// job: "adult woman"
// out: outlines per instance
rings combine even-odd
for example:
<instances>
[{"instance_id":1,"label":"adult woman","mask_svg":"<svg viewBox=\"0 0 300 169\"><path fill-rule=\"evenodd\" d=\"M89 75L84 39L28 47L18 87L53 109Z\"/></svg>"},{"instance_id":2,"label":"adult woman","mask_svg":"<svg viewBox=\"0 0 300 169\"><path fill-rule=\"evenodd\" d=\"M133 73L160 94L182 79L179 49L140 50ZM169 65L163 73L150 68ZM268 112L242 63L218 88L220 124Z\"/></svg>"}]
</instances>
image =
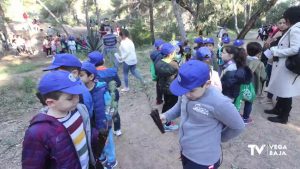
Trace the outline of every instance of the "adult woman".
<instances>
[{"instance_id":1,"label":"adult woman","mask_svg":"<svg viewBox=\"0 0 300 169\"><path fill-rule=\"evenodd\" d=\"M265 110L265 113L279 115L275 117L268 117L268 121L286 124L287 123L289 114L292 108L292 97L299 96L300 94L300 82L299 78L296 78L297 75L286 68L285 63L286 59L291 56L297 54L300 48L300 6L297 6L288 8L284 13L283 17L286 21L286 23L290 28L282 37L279 42L277 47L272 47L271 50L273 54L273 60L272 75L270 79L268 88L268 92L272 93L277 96L278 96L278 100L274 108L270 110Z\"/></svg>"},{"instance_id":2,"label":"adult woman","mask_svg":"<svg viewBox=\"0 0 300 169\"><path fill-rule=\"evenodd\" d=\"M286 22L284 18L281 18L277 23L277 28L278 28L272 36L268 38L264 45L265 48L269 48L275 46L277 46L279 41L283 35L288 29L289 28L286 24ZM268 86L271 75L273 60L273 58L269 59L264 55L262 55L261 61L265 63L266 65L266 69L267 77L266 86ZM261 100L261 103L272 103L272 99L273 95L272 93L268 92L267 97L263 100Z\"/></svg>"}]
</instances>

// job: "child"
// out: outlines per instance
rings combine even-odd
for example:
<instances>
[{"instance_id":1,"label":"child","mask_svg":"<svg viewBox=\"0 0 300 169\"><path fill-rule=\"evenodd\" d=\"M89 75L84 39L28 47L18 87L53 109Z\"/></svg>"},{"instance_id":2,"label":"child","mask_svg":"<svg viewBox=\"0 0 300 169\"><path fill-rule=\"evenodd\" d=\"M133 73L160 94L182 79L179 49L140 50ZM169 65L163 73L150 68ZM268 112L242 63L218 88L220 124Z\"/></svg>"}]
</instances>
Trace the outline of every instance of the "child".
<instances>
[{"instance_id":1,"label":"child","mask_svg":"<svg viewBox=\"0 0 300 169\"><path fill-rule=\"evenodd\" d=\"M202 61L206 63L210 66L210 78L212 86L216 87L217 88L221 91L222 91L222 86L219 75L218 76L218 72L215 71L211 65L212 64L211 61L211 54L212 54L209 48L205 47L203 47L199 48L196 52L196 57L194 57L198 60Z\"/></svg>"},{"instance_id":2,"label":"child","mask_svg":"<svg viewBox=\"0 0 300 169\"><path fill-rule=\"evenodd\" d=\"M164 99L164 105L163 103L162 113L164 113L165 112L176 104L178 97L172 94L169 89L170 84L172 80L176 78L178 71L178 67L179 69L178 63L174 61L174 57L176 53L176 49L172 44L168 43L164 43L161 48L161 52L164 57L164 58L156 62L155 67L156 72L158 77L158 85L160 90L162 91ZM173 124L169 121L164 124L164 126L166 131L171 131L176 130L178 129L178 125Z\"/></svg>"},{"instance_id":3,"label":"child","mask_svg":"<svg viewBox=\"0 0 300 169\"><path fill-rule=\"evenodd\" d=\"M110 84L113 80L116 84L114 93L115 95L115 99L116 105L114 108L114 112L112 113L113 115L114 129L113 133L117 136L121 136L122 134L121 129L120 116L118 110L119 92L117 88L121 86L121 82L119 77L117 73L117 69L114 67L110 68L106 68L104 65L104 57L101 53L97 51L94 51L88 54L89 62L95 65L95 66L97 70L97 75L99 78L98 80L102 82L106 82L110 87Z\"/></svg>"},{"instance_id":4,"label":"child","mask_svg":"<svg viewBox=\"0 0 300 169\"><path fill-rule=\"evenodd\" d=\"M152 61L150 67L150 71L152 76L152 80L155 81L156 81L156 104L159 105L163 103L163 95L161 90L159 89L158 84L157 76L155 70L155 64L157 61L162 59L162 55L160 49L161 51L161 47L164 42L163 40L159 39L157 41L156 39L154 44L155 50L151 52L150 57Z\"/></svg>"},{"instance_id":5,"label":"child","mask_svg":"<svg viewBox=\"0 0 300 169\"><path fill-rule=\"evenodd\" d=\"M246 65L246 54L244 49L235 47L235 46L230 45L225 47L224 46L222 53L222 61L223 59L224 63L222 66L221 80L222 86L222 93L232 99L233 103L235 100L240 92L240 87L242 83L248 83L251 81L252 75L251 71Z\"/></svg>"},{"instance_id":6,"label":"child","mask_svg":"<svg viewBox=\"0 0 300 169\"><path fill-rule=\"evenodd\" d=\"M180 140L182 165L184 169L216 169L220 166L221 146L221 142L225 142L239 135L243 130L245 126L238 112L229 99L216 89L210 86L209 74L210 70L208 65L202 62L195 60L190 60L181 66L177 77L171 84L170 89L173 94L179 97L178 102L173 107L163 114L161 114L161 120L165 121L165 120L169 121L179 117L181 118L179 134Z\"/></svg>"},{"instance_id":7,"label":"child","mask_svg":"<svg viewBox=\"0 0 300 169\"><path fill-rule=\"evenodd\" d=\"M251 70L254 76L253 81L253 82L255 89L256 94L260 96L262 95L263 84L266 79L267 75L265 69L265 67L263 63L260 59L259 57L261 54L262 50L262 46L257 42L251 42L247 44L247 54L248 52L247 60L247 64Z\"/></svg>"},{"instance_id":8,"label":"child","mask_svg":"<svg viewBox=\"0 0 300 169\"><path fill-rule=\"evenodd\" d=\"M208 38L206 39L205 39L204 43L206 47L208 47L211 52L211 63L212 61L211 65L213 66L214 70L218 70L218 67L217 60L214 53L214 39L212 38Z\"/></svg>"},{"instance_id":9,"label":"child","mask_svg":"<svg viewBox=\"0 0 300 169\"><path fill-rule=\"evenodd\" d=\"M91 143L91 138L96 138L92 136L89 117L86 107L79 104L79 95L85 90L79 81L71 73L64 71L52 71L43 76L39 84L38 89L41 94L44 103L48 106L45 110L33 117L27 130L24 137L22 155L22 168L26 169L33 168L61 168L88 169L90 164L95 166L95 160L92 152ZM93 143L97 143L98 141L93 140Z\"/></svg>"},{"instance_id":10,"label":"child","mask_svg":"<svg viewBox=\"0 0 300 169\"><path fill-rule=\"evenodd\" d=\"M109 113L109 106L111 102L110 97L107 91L107 87L105 82L96 82L97 71L95 66L91 63L87 62L84 62L81 69L80 76L81 79L89 90L92 96L94 108L94 113L95 123L96 129L103 130L108 130L109 132L108 139L103 151L99 159L102 163L107 169L111 169L115 167L118 163L116 159L115 148L111 126L111 115L107 113Z\"/></svg>"},{"instance_id":11,"label":"child","mask_svg":"<svg viewBox=\"0 0 300 169\"><path fill-rule=\"evenodd\" d=\"M220 76L222 70L221 69L221 65L225 64L224 63L222 59L222 53L223 47L224 45L228 45L230 42L230 38L228 37L224 37L223 36L222 41L219 46L217 53L217 57L218 61L217 60L218 66L218 72Z\"/></svg>"},{"instance_id":12,"label":"child","mask_svg":"<svg viewBox=\"0 0 300 169\"><path fill-rule=\"evenodd\" d=\"M74 54L76 54L76 45L75 38L72 36L70 36L68 42L67 43L69 51L69 53Z\"/></svg>"},{"instance_id":13,"label":"child","mask_svg":"<svg viewBox=\"0 0 300 169\"><path fill-rule=\"evenodd\" d=\"M81 63L77 57L73 55L68 53L63 53L65 54L56 54L53 58L52 64L43 70L45 71L58 70L62 70L70 72L76 79L79 79L79 75L82 64ZM86 87L81 96L80 97L80 103L83 103L86 107L88 110L90 116L92 116L93 112L93 107L92 98L87 88Z\"/></svg>"}]
</instances>

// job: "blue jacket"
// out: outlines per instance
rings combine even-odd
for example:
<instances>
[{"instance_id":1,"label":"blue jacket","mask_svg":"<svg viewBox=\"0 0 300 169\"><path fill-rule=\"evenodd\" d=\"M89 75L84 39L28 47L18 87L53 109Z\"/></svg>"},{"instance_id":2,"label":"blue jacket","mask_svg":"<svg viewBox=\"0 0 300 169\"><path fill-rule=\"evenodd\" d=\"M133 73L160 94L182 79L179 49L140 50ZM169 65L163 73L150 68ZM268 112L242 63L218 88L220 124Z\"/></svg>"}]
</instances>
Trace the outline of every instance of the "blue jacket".
<instances>
[{"instance_id":1,"label":"blue jacket","mask_svg":"<svg viewBox=\"0 0 300 169\"><path fill-rule=\"evenodd\" d=\"M98 129L105 129L109 126L107 126L106 112L106 108L105 95L107 91L107 86L105 82L98 82L94 85L96 86L90 91L92 97L93 103L93 114L91 122L92 126L95 126L97 130Z\"/></svg>"},{"instance_id":2,"label":"blue jacket","mask_svg":"<svg viewBox=\"0 0 300 169\"><path fill-rule=\"evenodd\" d=\"M240 85L243 84L247 84L251 82L252 78L252 73L249 67L245 66L247 67L242 67L232 71L228 71L223 75L221 79L222 87L222 93L227 96L231 98L235 98L239 95L240 89Z\"/></svg>"},{"instance_id":3,"label":"blue jacket","mask_svg":"<svg viewBox=\"0 0 300 169\"><path fill-rule=\"evenodd\" d=\"M91 94L87 88L85 87L86 90L82 93L82 97L83 101L82 102L86 107L88 111L90 118L92 117L93 113L93 102ZM86 86L83 84L82 84L82 85Z\"/></svg>"},{"instance_id":4,"label":"blue jacket","mask_svg":"<svg viewBox=\"0 0 300 169\"><path fill-rule=\"evenodd\" d=\"M100 82L106 82L107 86L111 81L115 81L117 86L115 87L120 87L121 85L121 81L118 75L117 70L116 68L107 68L103 66L99 66L101 67L97 67L97 71L98 79ZM114 100L118 101L119 99L119 92L116 88L115 93L116 99Z\"/></svg>"}]
</instances>

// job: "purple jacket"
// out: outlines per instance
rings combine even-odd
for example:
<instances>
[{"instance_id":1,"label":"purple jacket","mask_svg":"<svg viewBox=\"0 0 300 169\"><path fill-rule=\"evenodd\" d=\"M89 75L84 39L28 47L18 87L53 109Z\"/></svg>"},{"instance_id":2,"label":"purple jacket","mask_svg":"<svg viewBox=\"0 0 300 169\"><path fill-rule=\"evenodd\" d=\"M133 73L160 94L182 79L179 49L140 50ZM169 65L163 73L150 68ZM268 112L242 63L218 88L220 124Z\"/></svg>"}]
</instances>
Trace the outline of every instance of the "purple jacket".
<instances>
[{"instance_id":1,"label":"purple jacket","mask_svg":"<svg viewBox=\"0 0 300 169\"><path fill-rule=\"evenodd\" d=\"M55 118L44 113L40 113L33 117L27 130L24 137L22 155L22 169L35 169L37 168L42 169L81 169L81 165L75 147L69 134L65 127ZM89 149L92 141L92 145L93 144L97 143L97 132L93 130L89 133L92 133L92 138L88 139ZM94 157L92 152L90 150L90 164L95 165ZM83 117L84 119L87 117Z\"/></svg>"}]
</instances>

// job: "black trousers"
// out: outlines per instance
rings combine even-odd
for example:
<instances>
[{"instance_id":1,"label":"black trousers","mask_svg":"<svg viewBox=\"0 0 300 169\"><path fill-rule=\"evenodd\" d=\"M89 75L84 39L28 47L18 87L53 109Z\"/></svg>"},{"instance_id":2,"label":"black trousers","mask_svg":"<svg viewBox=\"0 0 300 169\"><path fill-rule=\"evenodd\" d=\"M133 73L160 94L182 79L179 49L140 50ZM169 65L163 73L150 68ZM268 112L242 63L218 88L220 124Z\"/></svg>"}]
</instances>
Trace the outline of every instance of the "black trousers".
<instances>
[{"instance_id":1,"label":"black trousers","mask_svg":"<svg viewBox=\"0 0 300 169\"><path fill-rule=\"evenodd\" d=\"M161 89L159 87L158 82L156 82L156 97L157 95L156 100L158 102L162 102L163 100L163 93Z\"/></svg>"},{"instance_id":2,"label":"black trousers","mask_svg":"<svg viewBox=\"0 0 300 169\"><path fill-rule=\"evenodd\" d=\"M170 94L165 94L165 93L163 94L164 100L164 105L163 103L162 113L163 113L169 110L170 109L177 103L178 97L174 95ZM164 123L168 126L172 123L170 122L169 122Z\"/></svg>"},{"instance_id":3,"label":"black trousers","mask_svg":"<svg viewBox=\"0 0 300 169\"><path fill-rule=\"evenodd\" d=\"M275 109L280 113L278 117L282 119L287 120L290 112L292 108L292 98L285 98L277 97L277 101L278 100L274 108Z\"/></svg>"},{"instance_id":4,"label":"black trousers","mask_svg":"<svg viewBox=\"0 0 300 169\"><path fill-rule=\"evenodd\" d=\"M198 164L192 161L187 158L182 154L181 153L181 157L183 169L218 169L220 165L220 160L219 160L214 164L207 166Z\"/></svg>"}]
</instances>

